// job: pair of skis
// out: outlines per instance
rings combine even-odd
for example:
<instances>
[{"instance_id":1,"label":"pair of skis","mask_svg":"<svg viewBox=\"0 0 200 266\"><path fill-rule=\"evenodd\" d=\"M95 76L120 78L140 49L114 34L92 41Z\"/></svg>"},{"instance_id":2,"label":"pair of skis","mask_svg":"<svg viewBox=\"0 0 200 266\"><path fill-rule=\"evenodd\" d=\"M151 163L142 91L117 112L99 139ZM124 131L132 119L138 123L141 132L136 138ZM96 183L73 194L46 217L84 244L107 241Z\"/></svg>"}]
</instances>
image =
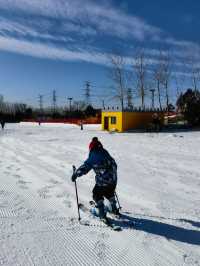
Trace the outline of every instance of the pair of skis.
<instances>
[{"instance_id":1,"label":"pair of skis","mask_svg":"<svg viewBox=\"0 0 200 266\"><path fill-rule=\"evenodd\" d=\"M88 208L81 203L79 203L78 194L77 186L76 181L76 180L74 181L75 185L76 196L78 211L78 218L79 222L81 219L80 215L80 211L79 211L80 209L85 212L91 213L89 208ZM121 231L122 229L121 227L114 224L110 218L106 217L107 218L101 219L99 220L105 224L105 225L109 227L115 231ZM74 176L76 171L76 167L74 165L73 168L73 173L72 177ZM90 201L90 205L94 204L93 203L93 201ZM95 217L94 213L93 216Z\"/></svg>"},{"instance_id":2,"label":"pair of skis","mask_svg":"<svg viewBox=\"0 0 200 266\"><path fill-rule=\"evenodd\" d=\"M88 213L88 214L90 213L94 219L96 218L105 225L111 228L112 230L117 231L122 231L122 230L121 226L115 225L112 220L111 218L107 217L100 219L96 213L95 210L94 206L90 209L83 204L81 203L79 203L79 207L84 213ZM85 225L89 225L88 223L84 224L84 223L81 224ZM90 203L91 204L92 200Z\"/></svg>"}]
</instances>

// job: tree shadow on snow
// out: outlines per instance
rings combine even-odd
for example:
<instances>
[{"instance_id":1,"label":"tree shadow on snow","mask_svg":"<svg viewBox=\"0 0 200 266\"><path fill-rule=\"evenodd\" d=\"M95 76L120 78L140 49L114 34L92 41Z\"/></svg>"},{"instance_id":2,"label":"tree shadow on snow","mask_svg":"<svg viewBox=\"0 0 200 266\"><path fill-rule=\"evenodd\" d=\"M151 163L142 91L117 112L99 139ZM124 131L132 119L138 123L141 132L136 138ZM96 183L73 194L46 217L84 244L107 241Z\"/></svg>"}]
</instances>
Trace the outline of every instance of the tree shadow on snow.
<instances>
[{"instance_id":1,"label":"tree shadow on snow","mask_svg":"<svg viewBox=\"0 0 200 266\"><path fill-rule=\"evenodd\" d=\"M161 216L146 215L144 214L136 214L139 215L145 216L147 217L160 219L165 220L175 221L187 223L191 224L192 226L200 228L200 222L191 220L190 219L176 218L168 218ZM132 213L126 212L126 214L130 214Z\"/></svg>"},{"instance_id":2,"label":"tree shadow on snow","mask_svg":"<svg viewBox=\"0 0 200 266\"><path fill-rule=\"evenodd\" d=\"M148 219L140 218L136 218L123 214L122 213L122 218L118 220L113 219L113 223L120 226L125 229L130 228L130 229L142 231L156 235L162 236L168 239L169 240L173 240L189 244L196 245L200 245L200 231L193 230L180 227L161 222ZM191 223L194 226L200 227L200 223L189 220L179 219L179 221Z\"/></svg>"}]
</instances>

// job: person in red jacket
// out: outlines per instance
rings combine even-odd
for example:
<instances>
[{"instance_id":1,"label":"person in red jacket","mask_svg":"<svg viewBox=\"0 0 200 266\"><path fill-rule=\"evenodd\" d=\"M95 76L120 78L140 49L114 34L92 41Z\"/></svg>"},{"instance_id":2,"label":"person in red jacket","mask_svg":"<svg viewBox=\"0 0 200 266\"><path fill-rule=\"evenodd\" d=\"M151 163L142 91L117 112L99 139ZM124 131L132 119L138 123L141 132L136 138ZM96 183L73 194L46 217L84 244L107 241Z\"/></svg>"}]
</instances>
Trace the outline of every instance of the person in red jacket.
<instances>
[{"instance_id":1,"label":"person in red jacket","mask_svg":"<svg viewBox=\"0 0 200 266\"><path fill-rule=\"evenodd\" d=\"M93 189L93 198L96 204L96 209L97 207L99 217L103 219L106 217L106 212L104 202L104 198L108 199L110 203L113 213L119 214L119 209L117 208L115 196L115 191L117 184L117 165L115 161L108 152L103 146L96 136L94 137L89 145L89 154L88 158L76 171L72 177L73 183L76 179L76 178L86 174L92 169L93 169L96 175L95 178L96 183Z\"/></svg>"}]
</instances>

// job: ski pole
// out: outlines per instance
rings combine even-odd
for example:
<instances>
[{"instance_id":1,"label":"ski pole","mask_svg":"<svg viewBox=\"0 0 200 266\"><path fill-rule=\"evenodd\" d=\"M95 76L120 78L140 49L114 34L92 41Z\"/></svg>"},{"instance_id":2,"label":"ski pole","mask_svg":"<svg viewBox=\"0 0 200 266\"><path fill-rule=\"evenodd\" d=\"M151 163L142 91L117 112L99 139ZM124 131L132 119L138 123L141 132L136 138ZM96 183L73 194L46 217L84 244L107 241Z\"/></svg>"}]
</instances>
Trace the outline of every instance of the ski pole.
<instances>
[{"instance_id":1,"label":"ski pole","mask_svg":"<svg viewBox=\"0 0 200 266\"><path fill-rule=\"evenodd\" d=\"M79 202L78 195L77 186L76 179L74 183L75 183L76 198L77 202L78 216L78 220L80 221L81 220L79 206ZM75 173L76 169L75 165L74 167L73 165L73 173Z\"/></svg>"},{"instance_id":2,"label":"ski pole","mask_svg":"<svg viewBox=\"0 0 200 266\"><path fill-rule=\"evenodd\" d=\"M122 208L119 201L118 197L116 192L115 191L115 195L118 203L119 209L123 209Z\"/></svg>"}]
</instances>

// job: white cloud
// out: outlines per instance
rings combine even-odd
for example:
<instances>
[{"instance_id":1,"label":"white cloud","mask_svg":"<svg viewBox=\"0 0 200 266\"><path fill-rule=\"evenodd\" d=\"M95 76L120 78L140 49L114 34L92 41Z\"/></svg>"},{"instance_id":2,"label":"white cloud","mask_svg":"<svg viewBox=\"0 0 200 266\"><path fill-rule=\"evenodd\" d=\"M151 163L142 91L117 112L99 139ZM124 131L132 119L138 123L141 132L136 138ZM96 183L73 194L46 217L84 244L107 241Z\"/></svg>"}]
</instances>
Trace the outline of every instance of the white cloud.
<instances>
[{"instance_id":1,"label":"white cloud","mask_svg":"<svg viewBox=\"0 0 200 266\"><path fill-rule=\"evenodd\" d=\"M19 10L27 14L38 15L54 18L58 18L61 20L69 20L74 23L80 22L82 28L90 29L88 33L94 34L95 30L101 33L113 36L124 38L133 38L141 41L148 37L149 38L155 38L155 36L160 34L160 29L157 28L150 25L143 20L137 17L129 15L122 11L108 4L97 4L97 2L89 0L79 0L36 0L1 0L0 4L0 8L14 11Z\"/></svg>"},{"instance_id":2,"label":"white cloud","mask_svg":"<svg viewBox=\"0 0 200 266\"><path fill-rule=\"evenodd\" d=\"M69 48L64 48L47 43L36 42L18 39L6 36L0 36L0 50L21 54L40 58L65 61L81 61L106 66L108 67L111 66L110 61L111 54L108 54L89 49L84 49L80 46L76 48L73 47ZM159 63L159 58L152 56L149 57L149 54L155 54L157 53L155 49L153 50L148 49L145 53L145 63L149 66L155 65ZM134 61L134 57L128 56L126 57L124 56L125 63L128 68L133 65ZM176 65L181 67L183 64L176 62Z\"/></svg>"},{"instance_id":3,"label":"white cloud","mask_svg":"<svg viewBox=\"0 0 200 266\"><path fill-rule=\"evenodd\" d=\"M0 49L3 50L41 57L64 60L82 60L99 64L105 64L105 57L103 53L91 52L84 51L80 52L76 47L84 47L88 40L84 41L80 40L80 36L86 37L89 36L94 36L100 33L102 35L115 36L121 38L129 38L138 40L142 40L155 34L159 34L159 30L149 25L145 22L137 17L131 16L121 11L110 5L108 1L103 1L103 4L97 4L98 1L84 0L84 5L82 0L23 0L0 0L0 9L6 9L13 12L13 19L5 18L0 18ZM57 41L64 41L69 47L69 42L74 42L74 46L70 49L53 46L49 42L55 43ZM71 33L76 34L76 45L70 34ZM29 20L23 19L23 13L30 16ZM34 43L30 43L30 39L34 39Z\"/></svg>"},{"instance_id":4,"label":"white cloud","mask_svg":"<svg viewBox=\"0 0 200 266\"><path fill-rule=\"evenodd\" d=\"M11 36L14 34L20 37L26 38L27 37L31 37L36 39L40 38L38 39L57 41L61 41L66 42L71 41L73 40L69 37L60 36L56 36L46 33L42 30L40 28L36 29L28 25L21 23L9 20L0 18L0 35L6 36L10 34Z\"/></svg>"},{"instance_id":5,"label":"white cloud","mask_svg":"<svg viewBox=\"0 0 200 266\"><path fill-rule=\"evenodd\" d=\"M100 33L121 38L130 38L141 41L148 40L148 41L163 42L167 44L180 47L185 46L194 45L194 43L183 40L177 40L169 36L159 28L149 24L144 20L134 15L130 15L123 10L125 9L119 9L112 5L110 0L103 0L99 1L95 0L0 0L0 9L2 9L14 12L19 11L25 14L29 14L46 18L46 19L55 18L61 20L61 27L67 31L74 32L85 35L95 35L96 33Z\"/></svg>"},{"instance_id":6,"label":"white cloud","mask_svg":"<svg viewBox=\"0 0 200 266\"><path fill-rule=\"evenodd\" d=\"M22 40L18 40L12 37L8 37L0 36L0 50L7 51L40 58L46 58L55 60L70 61L82 61L106 66L110 66L110 55L92 50L85 50L80 47L76 49L71 49L63 48L47 43L46 44L39 42L34 42ZM126 64L130 66L135 60L131 57L124 57ZM150 65L158 63L158 60L154 59L146 59L146 64Z\"/></svg>"},{"instance_id":7,"label":"white cloud","mask_svg":"<svg viewBox=\"0 0 200 266\"><path fill-rule=\"evenodd\" d=\"M68 49L61 48L47 44L45 44L38 42L34 42L19 40L12 38L0 36L0 49L6 51L22 54L42 58L47 58L56 60L69 61L76 61L93 62L91 63L106 65L107 63L107 58L105 54L101 53L86 51L76 50L78 51L72 51Z\"/></svg>"},{"instance_id":8,"label":"white cloud","mask_svg":"<svg viewBox=\"0 0 200 266\"><path fill-rule=\"evenodd\" d=\"M127 39L143 41L152 41L167 44L174 47L173 51L173 55L179 58L185 58L190 50L195 51L199 51L199 45L192 42L177 39L168 36L158 28L151 25L136 16L130 15L110 4L110 1L102 1L99 5L99 1L91 0L0 0L0 9L8 10L14 14L18 14L10 19L0 18L0 49L40 57L64 60L82 60L99 64L106 64L105 53L91 52L85 51L75 48L78 46L83 48L88 42L87 36L92 37L99 34L102 36L114 36L119 38L128 43ZM146 49L147 56L151 57L151 63L156 64L159 54L159 50L155 49ZM68 45L73 42L70 49L53 46L49 42L55 43L57 41L61 41ZM23 12L26 16L30 14L30 19L26 21L23 17ZM72 38L70 33L74 33L76 36ZM79 38L80 36L84 37L85 42ZM34 44L27 40L34 39ZM54 21L58 21L58 25L54 25ZM183 64L176 61L177 66ZM75 40L79 44L75 45ZM188 51L184 50L186 46Z\"/></svg>"},{"instance_id":9,"label":"white cloud","mask_svg":"<svg viewBox=\"0 0 200 266\"><path fill-rule=\"evenodd\" d=\"M172 45L180 48L195 49L195 50L200 48L199 44L196 43L191 41L181 40L177 40L171 37L171 38L169 37L167 38L165 38L165 42L170 45Z\"/></svg>"},{"instance_id":10,"label":"white cloud","mask_svg":"<svg viewBox=\"0 0 200 266\"><path fill-rule=\"evenodd\" d=\"M70 32L79 34L80 35L86 36L88 35L92 36L97 34L96 30L93 28L89 26L85 26L84 28L81 24L75 23L77 24L70 22L66 22L62 23L62 24L60 28L60 31L63 31L63 33L70 33Z\"/></svg>"}]
</instances>

